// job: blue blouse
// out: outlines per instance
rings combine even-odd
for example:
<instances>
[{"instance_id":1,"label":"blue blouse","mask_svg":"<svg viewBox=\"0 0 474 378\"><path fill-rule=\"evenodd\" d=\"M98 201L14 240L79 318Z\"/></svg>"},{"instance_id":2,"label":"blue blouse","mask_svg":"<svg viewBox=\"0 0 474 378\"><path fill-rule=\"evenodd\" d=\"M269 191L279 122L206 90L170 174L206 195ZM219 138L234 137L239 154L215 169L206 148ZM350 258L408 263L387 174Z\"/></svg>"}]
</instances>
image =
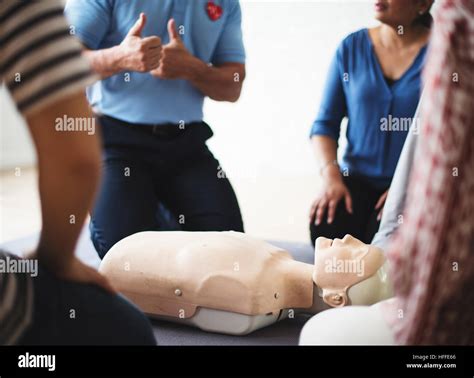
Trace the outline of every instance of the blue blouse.
<instances>
[{"instance_id":1,"label":"blue blouse","mask_svg":"<svg viewBox=\"0 0 474 378\"><path fill-rule=\"evenodd\" d=\"M410 125L415 113L421 92L421 74L427 47L423 47L411 66L400 79L389 85L384 76L367 29L363 29L347 36L339 46L331 64L319 112L311 130L311 135L326 135L338 141L341 122L344 117L348 116L347 139L348 143L341 164L343 170L348 170L348 174L366 178L375 188L383 188L389 186Z\"/></svg>"}]
</instances>

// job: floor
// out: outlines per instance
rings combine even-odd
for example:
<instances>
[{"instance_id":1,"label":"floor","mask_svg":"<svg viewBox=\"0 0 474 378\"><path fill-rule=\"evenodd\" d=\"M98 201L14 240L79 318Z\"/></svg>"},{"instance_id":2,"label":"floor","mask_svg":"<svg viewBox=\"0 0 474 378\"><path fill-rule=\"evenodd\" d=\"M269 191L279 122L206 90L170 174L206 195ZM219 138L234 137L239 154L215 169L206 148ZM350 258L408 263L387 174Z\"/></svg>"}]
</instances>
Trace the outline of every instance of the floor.
<instances>
[{"instance_id":1,"label":"floor","mask_svg":"<svg viewBox=\"0 0 474 378\"><path fill-rule=\"evenodd\" d=\"M255 178L231 179L238 196L244 219L246 232L252 235L267 239L307 242L309 237L307 224L309 207L317 188L317 177L291 177L259 176ZM18 168L0 172L0 243L32 234L41 228L40 206L37 188L37 173L34 167L28 168Z\"/></svg>"}]
</instances>

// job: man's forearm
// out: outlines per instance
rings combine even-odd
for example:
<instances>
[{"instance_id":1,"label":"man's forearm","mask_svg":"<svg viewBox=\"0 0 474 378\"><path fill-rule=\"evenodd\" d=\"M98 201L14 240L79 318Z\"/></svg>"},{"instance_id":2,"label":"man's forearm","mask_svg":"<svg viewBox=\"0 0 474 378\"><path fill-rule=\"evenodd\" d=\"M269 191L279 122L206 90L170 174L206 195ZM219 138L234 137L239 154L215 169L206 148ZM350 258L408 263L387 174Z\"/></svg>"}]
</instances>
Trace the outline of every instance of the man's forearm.
<instances>
[{"instance_id":1,"label":"man's forearm","mask_svg":"<svg viewBox=\"0 0 474 378\"><path fill-rule=\"evenodd\" d=\"M151 36L142 38L142 32L146 22L146 15L142 12L138 19L120 44L110 48L97 50L84 49L83 55L89 60L93 70L97 73L104 79L123 71L148 72L157 67L161 54L161 39L156 36Z\"/></svg>"},{"instance_id":2,"label":"man's forearm","mask_svg":"<svg viewBox=\"0 0 474 378\"><path fill-rule=\"evenodd\" d=\"M242 65L231 64L217 67L211 66L196 58L194 58L191 63L186 79L194 86L198 89L205 95L216 101L226 101L233 102L237 101L240 96L243 81L245 78L245 71Z\"/></svg>"},{"instance_id":3,"label":"man's forearm","mask_svg":"<svg viewBox=\"0 0 474 378\"><path fill-rule=\"evenodd\" d=\"M95 50L91 50L85 49L82 54L87 58L90 63L93 70L97 73L104 79L114 75L124 70L121 63L122 61L122 54L121 50L119 46L115 46L107 49Z\"/></svg>"},{"instance_id":4,"label":"man's forearm","mask_svg":"<svg viewBox=\"0 0 474 378\"><path fill-rule=\"evenodd\" d=\"M60 164L53 166L49 164L40 164L39 189L42 207L42 231L38 249L38 255L44 264L52 268L61 266L72 257L78 237L84 224L89 209L91 208L99 178L99 164L86 163L75 166Z\"/></svg>"},{"instance_id":5,"label":"man's forearm","mask_svg":"<svg viewBox=\"0 0 474 378\"><path fill-rule=\"evenodd\" d=\"M98 133L57 131L55 125L57 121L65 116L71 119L86 118L92 118L87 102L83 93L79 92L52 104L27 118L27 122L35 144L38 156L39 180L39 187L42 211L42 230L37 252L39 259L52 270L58 269L73 258L74 248L88 212L91 207L95 192L98 183L100 170L100 146Z\"/></svg>"}]
</instances>

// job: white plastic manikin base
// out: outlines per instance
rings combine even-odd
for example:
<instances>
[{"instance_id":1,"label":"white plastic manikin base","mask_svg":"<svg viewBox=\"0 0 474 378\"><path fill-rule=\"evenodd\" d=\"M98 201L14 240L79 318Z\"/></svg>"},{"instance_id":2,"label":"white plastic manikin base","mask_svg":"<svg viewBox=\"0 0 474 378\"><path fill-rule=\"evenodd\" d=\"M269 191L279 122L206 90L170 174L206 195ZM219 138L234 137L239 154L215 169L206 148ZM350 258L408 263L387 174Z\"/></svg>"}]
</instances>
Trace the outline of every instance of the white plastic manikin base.
<instances>
[{"instance_id":1,"label":"white plastic manikin base","mask_svg":"<svg viewBox=\"0 0 474 378\"><path fill-rule=\"evenodd\" d=\"M262 241L238 232L142 232L128 237L120 241L106 255L99 270L108 277L114 286L147 314L151 316L195 326L207 331L239 335L247 334L284 318L293 311L312 307L313 301L313 265L295 261L288 252Z\"/></svg>"},{"instance_id":2,"label":"white plastic manikin base","mask_svg":"<svg viewBox=\"0 0 474 378\"><path fill-rule=\"evenodd\" d=\"M243 336L287 318L292 313L292 310L283 310L278 313L271 313L264 315L247 315L234 312L205 308L198 308L195 314L190 318L181 318L148 314L155 318L196 327L204 331L218 333Z\"/></svg>"}]
</instances>

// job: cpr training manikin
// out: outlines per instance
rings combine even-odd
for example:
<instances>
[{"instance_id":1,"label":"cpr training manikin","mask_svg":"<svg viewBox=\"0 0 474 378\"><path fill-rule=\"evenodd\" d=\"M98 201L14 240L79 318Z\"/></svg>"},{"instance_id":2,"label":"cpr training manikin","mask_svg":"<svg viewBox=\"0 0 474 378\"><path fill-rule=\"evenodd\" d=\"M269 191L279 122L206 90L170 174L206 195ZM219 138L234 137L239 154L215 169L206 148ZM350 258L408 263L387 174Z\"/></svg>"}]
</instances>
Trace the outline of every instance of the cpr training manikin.
<instances>
[{"instance_id":1,"label":"cpr training manikin","mask_svg":"<svg viewBox=\"0 0 474 378\"><path fill-rule=\"evenodd\" d=\"M116 288L150 316L195 326L206 331L237 335L244 335L298 313L314 314L330 308L351 305L361 305L368 306L391 297L391 286L387 273L387 263L382 251L377 247L365 244L349 235L341 239L318 238L316 242L315 265L308 264L294 260L288 252L268 243L239 232L177 232L141 232L125 238L112 247L101 263L100 271L108 277Z\"/></svg>"}]
</instances>

